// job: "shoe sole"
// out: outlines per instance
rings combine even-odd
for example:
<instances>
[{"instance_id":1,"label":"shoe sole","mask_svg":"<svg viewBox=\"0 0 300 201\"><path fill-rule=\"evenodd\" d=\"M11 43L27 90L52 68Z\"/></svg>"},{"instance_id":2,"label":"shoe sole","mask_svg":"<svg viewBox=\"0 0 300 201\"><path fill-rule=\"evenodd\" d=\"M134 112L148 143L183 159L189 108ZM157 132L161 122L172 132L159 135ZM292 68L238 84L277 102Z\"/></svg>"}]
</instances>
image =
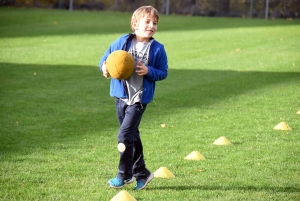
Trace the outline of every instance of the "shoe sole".
<instances>
[{"instance_id":1,"label":"shoe sole","mask_svg":"<svg viewBox=\"0 0 300 201\"><path fill-rule=\"evenodd\" d=\"M129 181L125 181L124 180L125 184L121 186L114 186L109 183L111 182L106 183L110 186L109 187L116 189L119 189L123 187L127 184L130 184L134 182L135 181L135 177L132 177Z\"/></svg>"},{"instance_id":2,"label":"shoe sole","mask_svg":"<svg viewBox=\"0 0 300 201\"><path fill-rule=\"evenodd\" d=\"M109 187L116 189L118 189L122 188L125 184L122 186L117 186L119 187L110 185L110 183L108 183Z\"/></svg>"},{"instance_id":3,"label":"shoe sole","mask_svg":"<svg viewBox=\"0 0 300 201\"><path fill-rule=\"evenodd\" d=\"M137 189L136 187L135 190L141 190L145 188L146 188L147 184L154 178L154 175L151 173L149 177L147 179L143 187Z\"/></svg>"},{"instance_id":4,"label":"shoe sole","mask_svg":"<svg viewBox=\"0 0 300 201\"><path fill-rule=\"evenodd\" d=\"M134 182L135 181L135 177L133 177L129 180L125 181L124 180L125 184L130 184Z\"/></svg>"}]
</instances>

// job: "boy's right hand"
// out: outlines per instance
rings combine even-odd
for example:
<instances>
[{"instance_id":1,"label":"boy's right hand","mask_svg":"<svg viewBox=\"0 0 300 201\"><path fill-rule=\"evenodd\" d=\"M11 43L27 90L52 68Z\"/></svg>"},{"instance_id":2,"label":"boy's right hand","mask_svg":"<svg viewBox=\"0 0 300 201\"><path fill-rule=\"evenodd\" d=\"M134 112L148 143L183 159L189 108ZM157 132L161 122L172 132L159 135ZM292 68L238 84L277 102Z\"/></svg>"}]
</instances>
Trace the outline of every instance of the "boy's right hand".
<instances>
[{"instance_id":1,"label":"boy's right hand","mask_svg":"<svg viewBox=\"0 0 300 201\"><path fill-rule=\"evenodd\" d=\"M103 75L104 77L109 78L110 76L110 75L106 66L106 61L105 61L102 66Z\"/></svg>"}]
</instances>

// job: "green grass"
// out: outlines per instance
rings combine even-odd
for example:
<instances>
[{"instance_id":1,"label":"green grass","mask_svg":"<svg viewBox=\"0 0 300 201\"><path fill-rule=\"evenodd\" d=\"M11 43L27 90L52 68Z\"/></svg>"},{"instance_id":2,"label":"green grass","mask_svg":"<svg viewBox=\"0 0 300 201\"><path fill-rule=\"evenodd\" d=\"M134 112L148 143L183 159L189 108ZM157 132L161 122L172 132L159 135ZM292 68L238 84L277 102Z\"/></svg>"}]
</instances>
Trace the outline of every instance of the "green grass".
<instances>
[{"instance_id":1,"label":"green grass","mask_svg":"<svg viewBox=\"0 0 300 201\"><path fill-rule=\"evenodd\" d=\"M158 84L154 101L148 107L140 127L147 166L152 172L164 166L174 173L175 179L154 179L144 191L133 191L133 184L123 188L138 200L172 201L197 200L300 200L300 152L299 145L300 115L295 113L300 110L300 43L299 39L300 25L299 21L228 18L213 18L178 16L161 16L156 39L165 45L169 61L169 77ZM104 79L97 66L100 58L111 42L121 34L130 32L130 13L91 12L1 8L0 15L0 200L109 200L120 191L109 189L105 182L116 175L118 158L116 137L118 126L115 114L114 99L109 97L109 80ZM207 160L201 161L188 161L183 158L194 150L198 150ZM225 136L233 143L229 146L216 146L211 143L221 136ZM288 123L293 131L277 131L272 128L283 120ZM159 124L167 124L165 129Z\"/></svg>"}]
</instances>

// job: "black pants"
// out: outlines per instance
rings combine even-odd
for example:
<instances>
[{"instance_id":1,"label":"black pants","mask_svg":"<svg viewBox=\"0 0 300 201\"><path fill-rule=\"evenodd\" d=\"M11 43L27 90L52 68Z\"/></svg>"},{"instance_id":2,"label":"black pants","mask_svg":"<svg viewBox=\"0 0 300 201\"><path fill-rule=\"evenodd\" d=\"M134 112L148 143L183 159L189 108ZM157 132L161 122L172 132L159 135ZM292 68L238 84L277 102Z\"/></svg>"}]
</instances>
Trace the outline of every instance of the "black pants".
<instances>
[{"instance_id":1,"label":"black pants","mask_svg":"<svg viewBox=\"0 0 300 201\"><path fill-rule=\"evenodd\" d=\"M143 148L138 127L141 121L142 116L147 106L146 104L137 103L133 105L128 105L120 99L116 99L116 110L118 119L120 124L120 128L118 134L118 143L123 143L125 146L125 151L121 152L119 150L120 156L118 175L119 178L125 180L130 179L134 176L137 179L143 179L147 178L150 174L149 170L145 166L144 158L143 153Z\"/></svg>"}]
</instances>

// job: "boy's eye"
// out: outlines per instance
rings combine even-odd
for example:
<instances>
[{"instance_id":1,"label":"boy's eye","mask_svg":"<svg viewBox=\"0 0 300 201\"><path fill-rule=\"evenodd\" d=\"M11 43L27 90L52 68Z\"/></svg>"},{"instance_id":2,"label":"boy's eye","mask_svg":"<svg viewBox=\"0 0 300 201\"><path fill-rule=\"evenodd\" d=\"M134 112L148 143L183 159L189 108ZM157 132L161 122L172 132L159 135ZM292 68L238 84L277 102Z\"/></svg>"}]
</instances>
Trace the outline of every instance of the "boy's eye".
<instances>
[{"instance_id":1,"label":"boy's eye","mask_svg":"<svg viewBox=\"0 0 300 201\"><path fill-rule=\"evenodd\" d=\"M150 19L146 19L145 18L144 23L149 24L152 22L153 24L154 25L155 25L156 27L157 23L156 21L153 21Z\"/></svg>"}]
</instances>

